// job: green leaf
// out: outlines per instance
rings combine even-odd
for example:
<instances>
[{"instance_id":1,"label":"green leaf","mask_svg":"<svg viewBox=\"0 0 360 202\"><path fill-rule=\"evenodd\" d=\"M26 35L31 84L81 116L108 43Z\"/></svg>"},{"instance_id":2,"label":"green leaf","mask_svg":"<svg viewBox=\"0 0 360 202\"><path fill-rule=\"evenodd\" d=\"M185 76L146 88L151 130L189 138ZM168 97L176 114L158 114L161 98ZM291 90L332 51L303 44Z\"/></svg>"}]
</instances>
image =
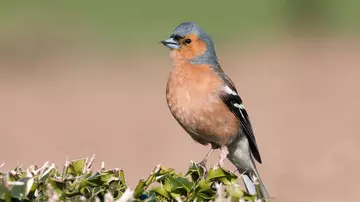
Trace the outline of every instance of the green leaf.
<instances>
[{"instance_id":1,"label":"green leaf","mask_svg":"<svg viewBox=\"0 0 360 202\"><path fill-rule=\"evenodd\" d=\"M160 167L158 171L155 176L157 177L155 178L157 182L158 182L165 183L163 182L166 177L176 175L176 174L173 169L168 168L164 167Z\"/></svg>"},{"instance_id":2,"label":"green leaf","mask_svg":"<svg viewBox=\"0 0 360 202\"><path fill-rule=\"evenodd\" d=\"M159 175L172 174L176 174L174 171L174 169L169 168L161 166L157 173L156 173L159 177Z\"/></svg>"},{"instance_id":3,"label":"green leaf","mask_svg":"<svg viewBox=\"0 0 360 202\"><path fill-rule=\"evenodd\" d=\"M198 184L198 188L197 188L199 192L205 192L216 193L211 189L212 183L211 181L206 181L203 179L201 179Z\"/></svg>"},{"instance_id":4,"label":"green leaf","mask_svg":"<svg viewBox=\"0 0 360 202\"><path fill-rule=\"evenodd\" d=\"M198 164L194 162L191 162L187 173L186 172L185 176L191 176L191 177L193 181L197 181L202 175L203 177L204 172L205 172L203 168L204 167L202 167Z\"/></svg>"},{"instance_id":5,"label":"green leaf","mask_svg":"<svg viewBox=\"0 0 360 202\"><path fill-rule=\"evenodd\" d=\"M84 159L80 159L71 161L71 162L68 168L68 174L73 174L71 175L77 176L81 175L83 173L84 165L85 167L86 158L82 158Z\"/></svg>"},{"instance_id":6,"label":"green leaf","mask_svg":"<svg viewBox=\"0 0 360 202\"><path fill-rule=\"evenodd\" d=\"M98 195L102 195L102 197L105 193L105 188L103 187L96 187L92 189L91 196L90 195L89 201L93 201L90 199L95 199Z\"/></svg>"},{"instance_id":7,"label":"green leaf","mask_svg":"<svg viewBox=\"0 0 360 202\"><path fill-rule=\"evenodd\" d=\"M25 189L23 195L24 193L24 197L25 197L29 194L32 189L34 190L33 188L34 182L34 178L32 177L24 177L20 179L16 182L19 182L24 183Z\"/></svg>"},{"instance_id":8,"label":"green leaf","mask_svg":"<svg viewBox=\"0 0 360 202\"><path fill-rule=\"evenodd\" d=\"M187 192L187 193L191 191L193 189L194 185L194 183L189 181L188 179L179 177L177 178L173 178L182 185L182 189L183 187Z\"/></svg>"},{"instance_id":9,"label":"green leaf","mask_svg":"<svg viewBox=\"0 0 360 202\"><path fill-rule=\"evenodd\" d=\"M164 187L168 192L173 193L177 193L175 194L182 193L186 194L192 189L193 185L193 184L185 178L178 177L174 177L176 178L170 176L165 179Z\"/></svg>"},{"instance_id":10,"label":"green leaf","mask_svg":"<svg viewBox=\"0 0 360 202\"><path fill-rule=\"evenodd\" d=\"M63 191L65 187L65 182L64 182L60 180L49 178L49 182L48 180L49 183L52 187L56 194L60 197L63 195Z\"/></svg>"},{"instance_id":11,"label":"green leaf","mask_svg":"<svg viewBox=\"0 0 360 202\"><path fill-rule=\"evenodd\" d=\"M170 199L170 195L169 194L167 190L166 192L166 189L162 186L164 185L159 185L161 186L153 187L155 188L151 189L151 192L155 192L156 194L161 195L161 196L167 198L165 199Z\"/></svg>"},{"instance_id":12,"label":"green leaf","mask_svg":"<svg viewBox=\"0 0 360 202\"><path fill-rule=\"evenodd\" d=\"M80 188L80 193L83 195L90 195L91 192L90 187L87 187L85 186Z\"/></svg>"},{"instance_id":13,"label":"green leaf","mask_svg":"<svg viewBox=\"0 0 360 202\"><path fill-rule=\"evenodd\" d=\"M101 179L101 175L100 173L96 173L96 174L87 178L86 177L86 182L89 186L93 186L94 187L99 186L103 184L103 181Z\"/></svg>"},{"instance_id":14,"label":"green leaf","mask_svg":"<svg viewBox=\"0 0 360 202\"><path fill-rule=\"evenodd\" d=\"M119 173L119 177L121 178L121 182L124 187L125 185L125 190L126 188L126 184L124 171L122 170L120 170Z\"/></svg>"},{"instance_id":15,"label":"green leaf","mask_svg":"<svg viewBox=\"0 0 360 202\"><path fill-rule=\"evenodd\" d=\"M142 178L142 180L139 180L139 182L136 187L133 194L134 197L138 197L140 193L141 194L144 190L145 182Z\"/></svg>"},{"instance_id":16,"label":"green leaf","mask_svg":"<svg viewBox=\"0 0 360 202\"><path fill-rule=\"evenodd\" d=\"M226 170L225 170L222 168L215 169L211 168L209 171L207 178L207 180L211 181L215 181L216 180L221 182L226 185L230 185L235 183L237 179L237 176Z\"/></svg>"},{"instance_id":17,"label":"green leaf","mask_svg":"<svg viewBox=\"0 0 360 202\"><path fill-rule=\"evenodd\" d=\"M209 171L207 178L209 180L218 179L216 178L226 177L225 171L221 168L216 169L212 168Z\"/></svg>"},{"instance_id":18,"label":"green leaf","mask_svg":"<svg viewBox=\"0 0 360 202\"><path fill-rule=\"evenodd\" d=\"M169 176L169 177L165 179L165 185L164 183L165 189L166 187L168 191L171 192L177 191L177 190L182 188L182 185L175 179Z\"/></svg>"},{"instance_id":19,"label":"green leaf","mask_svg":"<svg viewBox=\"0 0 360 202\"><path fill-rule=\"evenodd\" d=\"M198 193L198 197L199 197L205 201L208 201L215 198L215 195L210 195L204 192L200 192L202 193Z\"/></svg>"},{"instance_id":20,"label":"green leaf","mask_svg":"<svg viewBox=\"0 0 360 202\"><path fill-rule=\"evenodd\" d=\"M13 171L8 173L7 176L7 180L8 182L12 182L16 181L18 177L17 176L16 172L14 171L15 169Z\"/></svg>"},{"instance_id":21,"label":"green leaf","mask_svg":"<svg viewBox=\"0 0 360 202\"><path fill-rule=\"evenodd\" d=\"M170 194L172 198L177 200L178 199L179 199L181 195L182 194L178 193L171 192Z\"/></svg>"},{"instance_id":22,"label":"green leaf","mask_svg":"<svg viewBox=\"0 0 360 202\"><path fill-rule=\"evenodd\" d=\"M5 187L4 183L6 182L2 181L5 179L1 179L0 182L0 199L1 199L5 200L9 194L11 198L11 193L9 189L6 187Z\"/></svg>"},{"instance_id":23,"label":"green leaf","mask_svg":"<svg viewBox=\"0 0 360 202\"><path fill-rule=\"evenodd\" d=\"M119 181L120 179L119 177L115 177L115 175L114 171L108 171L101 173L101 181L106 184L108 185L111 182L115 180L115 181Z\"/></svg>"},{"instance_id":24,"label":"green leaf","mask_svg":"<svg viewBox=\"0 0 360 202\"><path fill-rule=\"evenodd\" d=\"M18 198L16 199L22 200L22 199L26 198L25 193L25 188L26 184L23 182L13 182L15 183L11 185L11 196L14 198Z\"/></svg>"},{"instance_id":25,"label":"green leaf","mask_svg":"<svg viewBox=\"0 0 360 202\"><path fill-rule=\"evenodd\" d=\"M145 184L144 186L148 186L156 180L156 173L153 173L146 179Z\"/></svg>"}]
</instances>

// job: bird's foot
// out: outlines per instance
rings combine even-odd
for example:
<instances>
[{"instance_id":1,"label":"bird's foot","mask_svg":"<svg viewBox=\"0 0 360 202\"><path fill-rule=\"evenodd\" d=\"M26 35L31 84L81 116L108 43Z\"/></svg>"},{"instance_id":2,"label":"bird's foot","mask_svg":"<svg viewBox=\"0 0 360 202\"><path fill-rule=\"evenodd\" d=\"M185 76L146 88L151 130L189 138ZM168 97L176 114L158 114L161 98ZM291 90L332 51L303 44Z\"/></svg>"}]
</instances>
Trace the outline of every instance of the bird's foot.
<instances>
[{"instance_id":1,"label":"bird's foot","mask_svg":"<svg viewBox=\"0 0 360 202\"><path fill-rule=\"evenodd\" d=\"M201 162L197 163L197 164L201 166L201 167L206 169L206 167L207 159L202 160Z\"/></svg>"},{"instance_id":2,"label":"bird's foot","mask_svg":"<svg viewBox=\"0 0 360 202\"><path fill-rule=\"evenodd\" d=\"M204 160L198 163L194 163L198 166L199 166L202 172L202 174L198 177L201 178L206 178L206 177L208 173L208 169L207 171L206 164L207 160L205 158Z\"/></svg>"},{"instance_id":3,"label":"bird's foot","mask_svg":"<svg viewBox=\"0 0 360 202\"><path fill-rule=\"evenodd\" d=\"M206 167L206 162L207 164L208 159L211 154L211 153L216 149L212 148L211 149L206 155L203 160L199 163L195 163L198 165L202 168L203 173L202 176L199 177L204 177L204 179L207 175L208 171Z\"/></svg>"},{"instance_id":4,"label":"bird's foot","mask_svg":"<svg viewBox=\"0 0 360 202\"><path fill-rule=\"evenodd\" d=\"M224 161L229 153L228 148L226 146L222 146L224 147L221 147L221 152L219 161L217 162L213 168L213 169L217 170L219 168L223 166Z\"/></svg>"}]
</instances>

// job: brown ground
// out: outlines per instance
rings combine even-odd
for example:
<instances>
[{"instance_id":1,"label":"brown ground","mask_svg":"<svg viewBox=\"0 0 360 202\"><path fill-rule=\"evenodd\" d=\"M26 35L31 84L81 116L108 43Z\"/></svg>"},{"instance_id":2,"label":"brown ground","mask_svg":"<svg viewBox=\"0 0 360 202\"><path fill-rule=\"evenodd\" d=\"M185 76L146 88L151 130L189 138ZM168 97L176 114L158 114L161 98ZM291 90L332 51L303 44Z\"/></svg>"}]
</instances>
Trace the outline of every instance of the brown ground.
<instances>
[{"instance_id":1,"label":"brown ground","mask_svg":"<svg viewBox=\"0 0 360 202\"><path fill-rule=\"evenodd\" d=\"M89 156L96 152L97 169L101 161L106 162L106 167L119 167L125 170L130 185L134 186L139 178L146 177L157 163L185 172L190 160L199 161L209 148L197 144L179 127L170 114L165 103L164 93L166 80L171 67L166 50L159 47L159 54L146 55L142 54L113 57L106 57L102 55L62 56L51 55L47 57L20 61L9 58L0 62L0 66L8 66L12 68L12 72L1 70L0 91L0 121L1 153L0 162L6 162L5 169L21 164L40 164L47 160L51 160L58 164L62 164L66 157L73 159ZM359 191L360 141L359 131L360 97L359 91L360 81L360 49L355 39L334 43L292 43L285 45L271 45L242 47L235 51L230 51L223 48L218 50L222 66L232 78L245 102L251 117L264 163L258 167L271 194L279 201L335 201L360 201ZM218 151L212 157L209 163L211 166L217 159ZM21 66L38 67L30 68L26 71L15 69ZM232 168L228 161L226 167Z\"/></svg>"}]
</instances>

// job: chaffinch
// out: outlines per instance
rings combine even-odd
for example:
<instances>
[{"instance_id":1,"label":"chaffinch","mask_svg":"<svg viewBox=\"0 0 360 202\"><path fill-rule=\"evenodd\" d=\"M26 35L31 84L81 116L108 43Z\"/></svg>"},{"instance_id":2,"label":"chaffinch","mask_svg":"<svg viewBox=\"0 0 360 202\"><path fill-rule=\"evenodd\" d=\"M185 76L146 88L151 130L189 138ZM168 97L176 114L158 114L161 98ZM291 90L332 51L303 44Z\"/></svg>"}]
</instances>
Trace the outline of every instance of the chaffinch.
<instances>
[{"instance_id":1,"label":"chaffinch","mask_svg":"<svg viewBox=\"0 0 360 202\"><path fill-rule=\"evenodd\" d=\"M173 116L186 132L197 142L204 145L211 144L211 149L206 155L201 164L205 165L207 159L214 150L220 148L221 150L221 155L216 167L221 166L226 157L235 165L242 175L246 188L251 194L255 194L254 179L258 179L260 186L260 191L264 199L269 199L269 195L261 179L254 163L254 159L262 163L257 144L247 112L241 99L231 79L224 73L219 64L211 37L193 22L185 22L176 27L169 39L161 41L161 43L171 49L170 55L173 62L173 69L168 79L166 91L166 98L168 106Z\"/></svg>"}]
</instances>

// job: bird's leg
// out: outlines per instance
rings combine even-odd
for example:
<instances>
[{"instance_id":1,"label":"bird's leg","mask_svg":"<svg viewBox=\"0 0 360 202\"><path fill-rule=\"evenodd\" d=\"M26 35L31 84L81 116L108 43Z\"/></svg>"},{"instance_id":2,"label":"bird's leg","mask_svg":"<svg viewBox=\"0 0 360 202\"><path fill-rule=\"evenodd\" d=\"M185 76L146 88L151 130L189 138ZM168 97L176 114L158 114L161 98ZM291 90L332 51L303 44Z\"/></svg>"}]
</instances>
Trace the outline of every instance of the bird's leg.
<instances>
[{"instance_id":1,"label":"bird's leg","mask_svg":"<svg viewBox=\"0 0 360 202\"><path fill-rule=\"evenodd\" d=\"M203 170L203 176L205 177L207 174L207 170L206 165L208 158L215 149L213 148L211 148L211 149L206 155L203 160L199 163L198 164Z\"/></svg>"},{"instance_id":2,"label":"bird's leg","mask_svg":"<svg viewBox=\"0 0 360 202\"><path fill-rule=\"evenodd\" d=\"M218 168L223 166L223 163L229 153L228 148L226 146L222 146L221 149L220 159L219 160L214 167L214 169L218 169Z\"/></svg>"},{"instance_id":3,"label":"bird's leg","mask_svg":"<svg viewBox=\"0 0 360 202\"><path fill-rule=\"evenodd\" d=\"M206 155L203 160L199 163L201 166L206 167L206 164L209 157L215 149L213 148L211 148L211 149Z\"/></svg>"}]
</instances>

